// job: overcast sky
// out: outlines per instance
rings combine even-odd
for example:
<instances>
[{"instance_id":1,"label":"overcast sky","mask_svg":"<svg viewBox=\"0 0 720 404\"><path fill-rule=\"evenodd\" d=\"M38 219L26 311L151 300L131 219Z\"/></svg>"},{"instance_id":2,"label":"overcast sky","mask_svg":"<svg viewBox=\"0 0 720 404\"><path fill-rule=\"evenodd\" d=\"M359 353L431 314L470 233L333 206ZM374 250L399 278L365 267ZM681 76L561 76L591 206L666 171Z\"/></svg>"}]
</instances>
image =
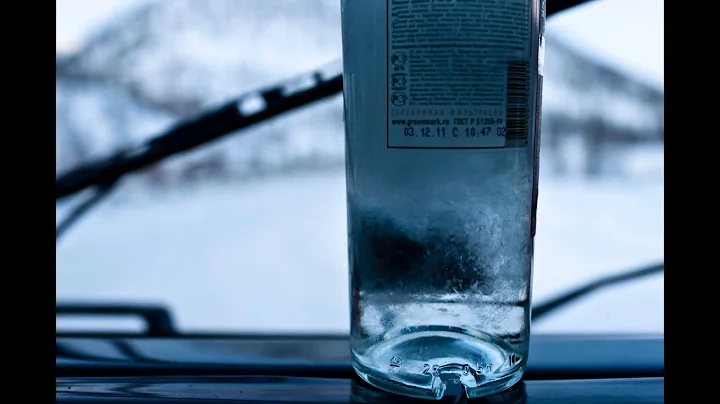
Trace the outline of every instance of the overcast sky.
<instances>
[{"instance_id":1,"label":"overcast sky","mask_svg":"<svg viewBox=\"0 0 720 404\"><path fill-rule=\"evenodd\" d=\"M664 79L664 0L594 0L588 4L554 17L548 24L548 28L564 33L573 43L634 74L643 76L649 81L663 85ZM111 16L148 0L56 0L57 17L56 47L58 51L70 51L80 46L86 33ZM235 0L240 1L281 1L279 0ZM311 0L293 0L297 1L313 1Z\"/></svg>"}]
</instances>

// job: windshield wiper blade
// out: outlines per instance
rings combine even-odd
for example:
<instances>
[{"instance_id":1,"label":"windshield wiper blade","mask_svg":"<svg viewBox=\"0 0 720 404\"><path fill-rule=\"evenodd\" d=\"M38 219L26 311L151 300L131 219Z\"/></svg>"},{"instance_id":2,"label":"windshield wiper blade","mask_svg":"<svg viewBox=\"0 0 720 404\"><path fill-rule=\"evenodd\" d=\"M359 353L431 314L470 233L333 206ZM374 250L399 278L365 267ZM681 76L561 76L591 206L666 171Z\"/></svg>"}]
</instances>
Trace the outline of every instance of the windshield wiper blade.
<instances>
[{"instance_id":1,"label":"windshield wiper blade","mask_svg":"<svg viewBox=\"0 0 720 404\"><path fill-rule=\"evenodd\" d=\"M594 0L546 0L546 18L552 15L574 7L593 1Z\"/></svg>"},{"instance_id":2,"label":"windshield wiper blade","mask_svg":"<svg viewBox=\"0 0 720 404\"><path fill-rule=\"evenodd\" d=\"M289 92L287 85L283 84L247 94L195 119L179 124L167 133L150 140L134 150L121 152L109 158L88 164L62 175L56 179L56 201L90 187L114 182L126 174L145 168L170 156L190 150L229 134L275 117L286 112L294 110L342 92L342 74L324 80L320 71L309 74L315 82L308 88L293 92ZM265 106L258 111L246 114L242 112L247 101L256 101L259 95Z\"/></svg>"},{"instance_id":3,"label":"windshield wiper blade","mask_svg":"<svg viewBox=\"0 0 720 404\"><path fill-rule=\"evenodd\" d=\"M167 133L153 139L132 150L119 152L108 158L87 164L60 176L56 181L56 201L92 187L97 187L94 194L74 208L56 228L56 242L85 213L107 196L123 176L150 166L166 158L195 148L245 128L342 92L342 73L325 80L322 72L317 70L304 77L304 81L312 84L299 90L293 87L302 80L296 78L292 81L246 94L237 99L187 122L180 123ZM243 112L247 104L260 101L262 108L250 113Z\"/></svg>"},{"instance_id":4,"label":"windshield wiper blade","mask_svg":"<svg viewBox=\"0 0 720 404\"><path fill-rule=\"evenodd\" d=\"M582 299L595 292L601 289L621 284L658 273L664 272L664 262L604 277L580 287L575 288L567 292L562 293L556 297L539 304L532 308L532 320L535 321L545 317L549 314L569 304Z\"/></svg>"}]
</instances>

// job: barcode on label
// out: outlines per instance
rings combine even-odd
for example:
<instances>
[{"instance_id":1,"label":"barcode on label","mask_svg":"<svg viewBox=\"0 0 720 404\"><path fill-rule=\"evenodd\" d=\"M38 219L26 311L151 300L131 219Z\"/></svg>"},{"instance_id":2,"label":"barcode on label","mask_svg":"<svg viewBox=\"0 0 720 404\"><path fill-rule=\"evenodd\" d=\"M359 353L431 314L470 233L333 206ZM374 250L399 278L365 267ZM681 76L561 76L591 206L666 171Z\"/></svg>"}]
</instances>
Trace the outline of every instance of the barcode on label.
<instances>
[{"instance_id":1,"label":"barcode on label","mask_svg":"<svg viewBox=\"0 0 720 404\"><path fill-rule=\"evenodd\" d=\"M529 134L530 102L530 65L528 61L512 61L508 63L507 71L506 112L506 146L526 146Z\"/></svg>"}]
</instances>

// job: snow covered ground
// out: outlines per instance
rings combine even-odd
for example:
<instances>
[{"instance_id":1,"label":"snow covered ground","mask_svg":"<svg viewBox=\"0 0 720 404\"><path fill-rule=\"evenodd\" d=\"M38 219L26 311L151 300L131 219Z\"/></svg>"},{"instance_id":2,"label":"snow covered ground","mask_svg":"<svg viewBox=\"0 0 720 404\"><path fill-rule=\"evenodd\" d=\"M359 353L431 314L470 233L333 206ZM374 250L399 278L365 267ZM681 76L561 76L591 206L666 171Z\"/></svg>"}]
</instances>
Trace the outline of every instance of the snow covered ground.
<instances>
[{"instance_id":1,"label":"snow covered ground","mask_svg":"<svg viewBox=\"0 0 720 404\"><path fill-rule=\"evenodd\" d=\"M99 300L159 302L169 305L182 331L258 331L347 332L349 322L344 170L325 171L243 182L205 185L201 188L156 194L120 192L83 218L59 243L56 255L56 292L58 300ZM541 177L533 295L536 303L559 292L604 275L664 260L664 221L662 148L627 157L634 176L590 182L581 179ZM658 275L597 293L533 325L535 332L663 332L664 275ZM58 218L64 213L59 207Z\"/></svg>"}]
</instances>

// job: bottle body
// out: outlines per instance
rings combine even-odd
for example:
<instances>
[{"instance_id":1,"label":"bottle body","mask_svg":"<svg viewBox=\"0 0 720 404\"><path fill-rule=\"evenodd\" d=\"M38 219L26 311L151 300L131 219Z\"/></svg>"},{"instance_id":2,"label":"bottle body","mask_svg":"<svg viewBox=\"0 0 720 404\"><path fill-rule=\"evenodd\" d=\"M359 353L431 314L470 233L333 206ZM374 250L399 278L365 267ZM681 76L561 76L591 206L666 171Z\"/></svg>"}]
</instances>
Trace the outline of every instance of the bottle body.
<instances>
[{"instance_id":1,"label":"bottle body","mask_svg":"<svg viewBox=\"0 0 720 404\"><path fill-rule=\"evenodd\" d=\"M537 194L537 166L541 84L539 62L545 2L536 0L434 0L342 0L348 228L351 294L351 346L354 369L366 382L390 392L428 399L440 399L449 384L462 384L469 397L479 397L508 389L522 377L528 354L535 205Z\"/></svg>"}]
</instances>

